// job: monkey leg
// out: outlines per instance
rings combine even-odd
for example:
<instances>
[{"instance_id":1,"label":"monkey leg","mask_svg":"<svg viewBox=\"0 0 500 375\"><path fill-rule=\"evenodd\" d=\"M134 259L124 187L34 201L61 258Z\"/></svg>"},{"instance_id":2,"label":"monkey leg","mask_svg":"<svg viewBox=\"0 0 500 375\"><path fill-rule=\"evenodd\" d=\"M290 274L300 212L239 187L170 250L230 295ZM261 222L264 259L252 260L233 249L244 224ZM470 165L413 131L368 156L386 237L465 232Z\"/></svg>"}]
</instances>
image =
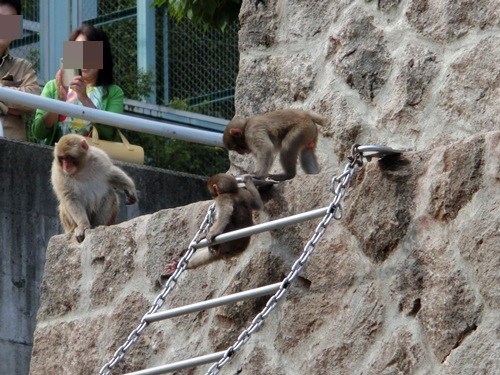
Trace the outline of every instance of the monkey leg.
<instances>
[{"instance_id":1,"label":"monkey leg","mask_svg":"<svg viewBox=\"0 0 500 375\"><path fill-rule=\"evenodd\" d=\"M283 169L284 173L280 174L271 174L269 177L277 181L282 181L290 179L296 176L296 166L299 153L300 145L300 139L299 137L289 133L285 138L282 143L282 147L280 151L280 163Z\"/></svg>"},{"instance_id":2,"label":"monkey leg","mask_svg":"<svg viewBox=\"0 0 500 375\"><path fill-rule=\"evenodd\" d=\"M76 222L74 221L62 204L59 208L59 215L61 223L64 228L66 233L70 233L74 231L77 226Z\"/></svg>"},{"instance_id":3,"label":"monkey leg","mask_svg":"<svg viewBox=\"0 0 500 375\"><path fill-rule=\"evenodd\" d=\"M111 225L115 224L118 211L119 199L116 193L113 189L109 189L108 194L98 203L100 203L98 207L96 207L96 212L92 215L91 222L92 227L103 225Z\"/></svg>"},{"instance_id":4,"label":"monkey leg","mask_svg":"<svg viewBox=\"0 0 500 375\"><path fill-rule=\"evenodd\" d=\"M137 195L135 185L133 181L125 172L118 168L119 167L114 166L110 175L110 184L114 187L119 190L123 190L126 196L126 200L125 204L128 205L134 204L137 200Z\"/></svg>"},{"instance_id":5,"label":"monkey leg","mask_svg":"<svg viewBox=\"0 0 500 375\"><path fill-rule=\"evenodd\" d=\"M239 254L245 250L248 246L250 242L250 237L245 237L240 239L217 245L219 247L218 251L221 257L231 257Z\"/></svg>"},{"instance_id":6,"label":"monkey leg","mask_svg":"<svg viewBox=\"0 0 500 375\"><path fill-rule=\"evenodd\" d=\"M250 237L245 237L240 239L221 244L216 245L209 248L198 249L194 254L188 264L187 268L190 269L198 268L198 267L209 264L217 260L224 258L229 258L239 254L244 251L247 247L250 241Z\"/></svg>"},{"instance_id":7,"label":"monkey leg","mask_svg":"<svg viewBox=\"0 0 500 375\"><path fill-rule=\"evenodd\" d=\"M253 136L246 141L251 147L252 152L256 160L256 166L255 177L258 178L263 179L267 177L270 169L274 160L274 145L270 139L268 134L264 132L259 132L258 134L252 135Z\"/></svg>"},{"instance_id":8,"label":"monkey leg","mask_svg":"<svg viewBox=\"0 0 500 375\"><path fill-rule=\"evenodd\" d=\"M60 214L61 222L65 228L67 232L73 232L78 242L82 242L85 237L85 230L90 228L90 222L85 207L82 202L77 199L69 199L60 205Z\"/></svg>"}]
</instances>

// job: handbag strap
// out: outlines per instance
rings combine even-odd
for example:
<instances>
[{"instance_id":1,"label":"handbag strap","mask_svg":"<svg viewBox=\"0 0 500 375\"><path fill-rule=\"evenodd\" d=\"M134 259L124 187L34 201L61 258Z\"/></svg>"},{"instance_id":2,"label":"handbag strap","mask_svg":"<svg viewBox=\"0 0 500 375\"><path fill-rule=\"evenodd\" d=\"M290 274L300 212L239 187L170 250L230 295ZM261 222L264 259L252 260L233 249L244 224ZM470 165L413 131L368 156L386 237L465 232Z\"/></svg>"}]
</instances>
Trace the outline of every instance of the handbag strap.
<instances>
[{"instance_id":1,"label":"handbag strap","mask_svg":"<svg viewBox=\"0 0 500 375\"><path fill-rule=\"evenodd\" d=\"M129 151L132 151L132 147L131 147L129 142L123 134L118 128L117 131L123 143Z\"/></svg>"},{"instance_id":2,"label":"handbag strap","mask_svg":"<svg viewBox=\"0 0 500 375\"><path fill-rule=\"evenodd\" d=\"M94 125L92 128L91 137L92 135L92 139L96 144L100 143L98 142L99 140L99 136L97 128Z\"/></svg>"},{"instance_id":3,"label":"handbag strap","mask_svg":"<svg viewBox=\"0 0 500 375\"><path fill-rule=\"evenodd\" d=\"M127 149L127 150L131 151L133 150L129 142L123 134L119 129L116 129L123 143ZM99 135L96 126L93 126L92 129L92 137L93 141L97 144L99 143Z\"/></svg>"}]
</instances>

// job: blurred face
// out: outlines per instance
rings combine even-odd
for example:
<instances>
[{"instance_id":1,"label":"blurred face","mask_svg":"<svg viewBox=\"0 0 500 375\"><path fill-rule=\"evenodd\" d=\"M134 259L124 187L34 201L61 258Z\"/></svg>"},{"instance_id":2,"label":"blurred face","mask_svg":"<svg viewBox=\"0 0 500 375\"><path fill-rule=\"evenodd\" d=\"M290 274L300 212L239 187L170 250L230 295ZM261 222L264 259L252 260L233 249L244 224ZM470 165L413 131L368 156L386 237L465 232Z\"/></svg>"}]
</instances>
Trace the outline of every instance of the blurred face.
<instances>
[{"instance_id":1,"label":"blurred face","mask_svg":"<svg viewBox=\"0 0 500 375\"><path fill-rule=\"evenodd\" d=\"M2 16L8 16L17 15L15 8L10 5L0 5L0 21ZM1 34L2 36L2 31L1 29L3 22L0 22L0 56L7 49L11 41L11 39L2 39Z\"/></svg>"},{"instance_id":2,"label":"blurred face","mask_svg":"<svg viewBox=\"0 0 500 375\"><path fill-rule=\"evenodd\" d=\"M81 69L82 73L82 76L85 82L90 83L95 83L97 79L99 69ZM87 37L85 35L81 34L74 40L77 41L87 41Z\"/></svg>"}]
</instances>

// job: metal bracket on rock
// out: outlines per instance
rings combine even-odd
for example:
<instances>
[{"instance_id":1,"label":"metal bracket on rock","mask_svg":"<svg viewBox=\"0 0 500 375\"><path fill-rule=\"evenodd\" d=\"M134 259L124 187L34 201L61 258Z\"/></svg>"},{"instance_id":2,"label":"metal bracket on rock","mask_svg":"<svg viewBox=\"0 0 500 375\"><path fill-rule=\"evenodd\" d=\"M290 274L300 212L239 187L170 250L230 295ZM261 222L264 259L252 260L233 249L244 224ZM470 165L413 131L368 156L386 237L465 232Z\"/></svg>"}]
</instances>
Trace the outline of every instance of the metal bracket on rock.
<instances>
[{"instance_id":1,"label":"metal bracket on rock","mask_svg":"<svg viewBox=\"0 0 500 375\"><path fill-rule=\"evenodd\" d=\"M412 149L394 149L390 147L385 146L371 145L362 145L364 146L357 145L353 145L353 153L359 153L365 158L369 161L371 161L371 158L382 158L386 156L400 154L406 152L412 151Z\"/></svg>"}]
</instances>

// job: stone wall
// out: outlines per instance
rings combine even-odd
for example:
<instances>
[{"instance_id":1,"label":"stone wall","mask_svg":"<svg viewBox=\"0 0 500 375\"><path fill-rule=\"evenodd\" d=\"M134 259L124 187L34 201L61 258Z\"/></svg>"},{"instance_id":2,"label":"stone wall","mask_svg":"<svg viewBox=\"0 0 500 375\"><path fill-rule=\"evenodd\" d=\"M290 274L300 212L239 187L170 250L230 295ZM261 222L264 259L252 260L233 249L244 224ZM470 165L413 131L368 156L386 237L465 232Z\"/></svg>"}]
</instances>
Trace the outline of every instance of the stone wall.
<instances>
[{"instance_id":1,"label":"stone wall","mask_svg":"<svg viewBox=\"0 0 500 375\"><path fill-rule=\"evenodd\" d=\"M354 142L365 144L386 144L424 150L478 133L498 129L500 114L500 44L499 40L500 8L498 1L488 0L471 1L459 0L377 0L308 1L288 0L284 1L244 1L240 15L241 27L239 42L241 55L236 94L236 108L239 115L252 115L277 109L291 107L316 111L331 119L329 126L321 128L320 159L325 170L334 170ZM234 164L247 166L246 158L232 157Z\"/></svg>"},{"instance_id":2,"label":"stone wall","mask_svg":"<svg viewBox=\"0 0 500 375\"><path fill-rule=\"evenodd\" d=\"M240 65L236 102L239 115L250 115L287 107L314 110L329 118L331 123L320 130L319 153L322 172L314 177L301 174L262 193L266 206L254 219L263 222L327 206L333 197L329 190L332 177L341 171L352 143L377 144L415 149L401 157L371 162L358 171L345 200L343 221L333 221L288 295L221 373L233 374L499 374L500 269L500 174L499 3L495 1L436 0L244 1L240 14ZM166 264L185 248L199 227L210 201L164 210L114 226L95 228L81 245L60 236L53 237L49 244L31 366L31 374L95 374L125 340L162 288ZM183 273L164 308L180 306L280 281L287 273L318 225L317 220L252 236L250 247L239 257ZM226 349L266 304L266 297L153 323L145 331L116 370L118 374L177 361ZM232 172L253 169L251 158L231 154ZM204 374L209 365L176 373L181 374Z\"/></svg>"},{"instance_id":3,"label":"stone wall","mask_svg":"<svg viewBox=\"0 0 500 375\"><path fill-rule=\"evenodd\" d=\"M498 168L500 161L500 132L488 132L434 149L369 163L357 173L346 199L344 221L332 222L285 300L222 373L269 374L369 374L392 373L417 374L494 374L500 371L498 358L500 321L499 243L500 189ZM179 254L196 232L210 203L206 201L165 210L110 227L100 227L92 231L81 245L70 241L64 236L54 236L49 243L30 374L95 374L125 340L160 291L166 264ZM184 272L162 309L181 306L280 281L300 254L320 220L316 220L253 236L250 246L240 257ZM120 374L182 360L226 349L264 306L267 297L252 300L150 324L114 373ZM266 208L255 217L259 223L326 206L333 199L329 189L332 174L322 173L312 178L301 175L262 194ZM178 374L205 374L206 366Z\"/></svg>"}]
</instances>

